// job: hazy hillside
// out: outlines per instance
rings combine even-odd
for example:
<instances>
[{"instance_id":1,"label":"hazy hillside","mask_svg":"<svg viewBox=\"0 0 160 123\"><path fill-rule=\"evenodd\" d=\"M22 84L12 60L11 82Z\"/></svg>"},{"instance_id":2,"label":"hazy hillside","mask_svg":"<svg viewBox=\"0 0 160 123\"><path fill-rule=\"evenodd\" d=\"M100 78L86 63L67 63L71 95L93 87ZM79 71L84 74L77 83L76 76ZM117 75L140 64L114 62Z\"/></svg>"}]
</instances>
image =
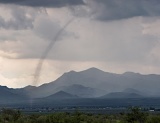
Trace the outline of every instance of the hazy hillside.
<instances>
[{"instance_id":1,"label":"hazy hillside","mask_svg":"<svg viewBox=\"0 0 160 123\"><path fill-rule=\"evenodd\" d=\"M102 98L142 98L143 96L135 93L131 93L121 92L113 92L108 94L107 94L101 97Z\"/></svg>"},{"instance_id":2,"label":"hazy hillside","mask_svg":"<svg viewBox=\"0 0 160 123\"><path fill-rule=\"evenodd\" d=\"M45 99L43 100L48 99L54 100L59 99L65 99L78 98L78 96L67 93L63 91L60 91L58 92L42 99Z\"/></svg>"},{"instance_id":3,"label":"hazy hillside","mask_svg":"<svg viewBox=\"0 0 160 123\"><path fill-rule=\"evenodd\" d=\"M102 95L106 92L102 90L89 87L86 87L82 85L74 84L73 85L65 87L64 87L63 91L68 92L68 93L77 95L77 96L86 98L97 97Z\"/></svg>"},{"instance_id":4,"label":"hazy hillside","mask_svg":"<svg viewBox=\"0 0 160 123\"><path fill-rule=\"evenodd\" d=\"M79 87L80 91L82 86L89 88L86 90L85 88L86 94L87 97L87 91L90 92L88 91L95 93L96 90L100 90L96 92L96 95L103 95L112 92L120 92L128 88L136 89L138 91L144 94L149 95L159 96L160 88L160 75L153 75L155 74L149 75L142 75L138 73L128 72L127 72L123 74L117 74L105 72L100 70L96 68L91 68L80 72L70 71L72 72L65 73L60 77L56 80L50 83L41 85L37 88L31 89L30 90L31 95L37 97L43 97L48 96L52 94L61 90L65 90L71 93L74 92L74 85L80 85ZM79 95L85 95L83 94L76 94Z\"/></svg>"},{"instance_id":5,"label":"hazy hillside","mask_svg":"<svg viewBox=\"0 0 160 123\"><path fill-rule=\"evenodd\" d=\"M27 96L34 98L40 98L49 96L56 93L60 91L63 91L72 95L76 95L83 98L90 98L99 97L113 92L134 93L139 95L148 96L160 96L160 75L153 75L155 74L147 75L142 75L138 73L128 72L127 72L123 74L117 74L105 72L96 68L91 68L86 70L78 72L72 71L65 73L55 81L45 84L42 85L38 87L30 86L24 87L26 88L14 89L3 87L0 91L5 90L5 92L1 92L2 97L8 93L10 93L7 95L15 94L13 95L26 97Z\"/></svg>"},{"instance_id":6,"label":"hazy hillside","mask_svg":"<svg viewBox=\"0 0 160 123\"><path fill-rule=\"evenodd\" d=\"M3 104L10 103L21 102L21 101L29 99L28 98L28 97L23 95L23 96L20 94L13 93L14 89L9 88L5 86L0 86L0 103L5 103Z\"/></svg>"}]
</instances>

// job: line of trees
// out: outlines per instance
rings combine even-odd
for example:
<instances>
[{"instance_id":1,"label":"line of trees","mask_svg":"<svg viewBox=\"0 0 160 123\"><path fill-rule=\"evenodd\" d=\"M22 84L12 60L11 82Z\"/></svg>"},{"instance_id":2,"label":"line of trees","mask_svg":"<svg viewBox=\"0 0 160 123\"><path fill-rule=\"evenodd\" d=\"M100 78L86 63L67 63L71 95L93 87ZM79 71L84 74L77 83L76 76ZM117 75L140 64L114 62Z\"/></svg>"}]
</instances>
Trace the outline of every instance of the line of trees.
<instances>
[{"instance_id":1,"label":"line of trees","mask_svg":"<svg viewBox=\"0 0 160 123\"><path fill-rule=\"evenodd\" d=\"M0 123L160 123L160 115L158 114L155 115L146 113L141 111L140 108L131 108L129 112L128 113L112 114L90 114L81 113L77 111L74 112L76 113L62 113L44 114L29 114L31 115L23 114L17 110L8 109L4 109L1 111L0 118Z\"/></svg>"}]
</instances>

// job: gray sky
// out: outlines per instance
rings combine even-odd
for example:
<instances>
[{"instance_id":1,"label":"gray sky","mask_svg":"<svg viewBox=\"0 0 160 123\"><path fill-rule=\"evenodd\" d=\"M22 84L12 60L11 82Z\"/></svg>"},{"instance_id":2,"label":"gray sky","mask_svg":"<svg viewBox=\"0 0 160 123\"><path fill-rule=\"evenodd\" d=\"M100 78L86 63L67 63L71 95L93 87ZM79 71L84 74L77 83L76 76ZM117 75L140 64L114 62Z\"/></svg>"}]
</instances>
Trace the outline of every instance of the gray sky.
<instances>
[{"instance_id":1,"label":"gray sky","mask_svg":"<svg viewBox=\"0 0 160 123\"><path fill-rule=\"evenodd\" d=\"M39 58L49 43L53 41L54 45L47 58L44 63L40 78L39 85L46 82L49 82L56 79L65 72L72 70L80 71L92 67L97 67L107 72L122 73L127 71L131 71L146 74L154 73L155 74L160 74L160 28L160 0L51 0L53 1L47 0L23 0L1 0L0 3L0 68L0 85L6 85L10 87L21 87L27 85L32 84L34 72ZM56 41L53 40L58 31L72 18L74 18L73 22L67 27Z\"/></svg>"}]
</instances>

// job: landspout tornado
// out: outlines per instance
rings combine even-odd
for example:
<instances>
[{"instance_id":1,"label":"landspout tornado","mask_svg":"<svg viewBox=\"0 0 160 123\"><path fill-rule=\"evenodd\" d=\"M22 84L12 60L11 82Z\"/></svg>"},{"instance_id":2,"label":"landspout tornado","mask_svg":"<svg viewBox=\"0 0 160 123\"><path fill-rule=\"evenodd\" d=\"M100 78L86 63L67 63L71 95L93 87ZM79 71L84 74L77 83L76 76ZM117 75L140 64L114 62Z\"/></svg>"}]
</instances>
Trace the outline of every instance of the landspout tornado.
<instances>
[{"instance_id":1,"label":"landspout tornado","mask_svg":"<svg viewBox=\"0 0 160 123\"><path fill-rule=\"evenodd\" d=\"M65 29L66 28L71 24L74 19L75 18L73 18L69 20L57 33L53 39L49 44L42 55L41 56L36 67L34 75L33 85L37 85L38 83L42 68L44 62L47 56L52 48L59 37Z\"/></svg>"}]
</instances>

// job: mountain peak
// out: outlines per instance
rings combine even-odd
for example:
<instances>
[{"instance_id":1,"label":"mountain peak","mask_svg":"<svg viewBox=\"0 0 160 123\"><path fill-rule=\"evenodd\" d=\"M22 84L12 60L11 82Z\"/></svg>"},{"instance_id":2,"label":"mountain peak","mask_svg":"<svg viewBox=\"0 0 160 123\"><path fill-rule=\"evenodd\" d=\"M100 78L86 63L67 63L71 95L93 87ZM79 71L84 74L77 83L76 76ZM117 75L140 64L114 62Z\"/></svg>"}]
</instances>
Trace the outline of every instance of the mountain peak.
<instances>
[{"instance_id":1,"label":"mountain peak","mask_svg":"<svg viewBox=\"0 0 160 123\"><path fill-rule=\"evenodd\" d=\"M65 95L69 93L62 91L60 91L54 94L59 95Z\"/></svg>"},{"instance_id":2,"label":"mountain peak","mask_svg":"<svg viewBox=\"0 0 160 123\"><path fill-rule=\"evenodd\" d=\"M81 71L82 72L95 73L102 73L100 72L104 73L105 73L105 72L97 68L94 67Z\"/></svg>"},{"instance_id":3,"label":"mountain peak","mask_svg":"<svg viewBox=\"0 0 160 123\"><path fill-rule=\"evenodd\" d=\"M72 70L68 73L76 73L76 71Z\"/></svg>"},{"instance_id":4,"label":"mountain peak","mask_svg":"<svg viewBox=\"0 0 160 123\"><path fill-rule=\"evenodd\" d=\"M22 89L28 90L32 90L36 88L35 86L29 85L27 86Z\"/></svg>"},{"instance_id":5,"label":"mountain peak","mask_svg":"<svg viewBox=\"0 0 160 123\"><path fill-rule=\"evenodd\" d=\"M103 71L99 69L94 67L92 67L86 70L97 71Z\"/></svg>"},{"instance_id":6,"label":"mountain peak","mask_svg":"<svg viewBox=\"0 0 160 123\"><path fill-rule=\"evenodd\" d=\"M135 75L140 75L140 73L130 72L129 71L122 74L125 75L130 76Z\"/></svg>"},{"instance_id":7,"label":"mountain peak","mask_svg":"<svg viewBox=\"0 0 160 123\"><path fill-rule=\"evenodd\" d=\"M76 98L78 96L73 95L63 91L60 91L47 97L48 98L56 99L57 98L61 99L66 98Z\"/></svg>"},{"instance_id":8,"label":"mountain peak","mask_svg":"<svg viewBox=\"0 0 160 123\"><path fill-rule=\"evenodd\" d=\"M63 75L68 74L72 74L70 75L77 73L76 71L72 70L68 72L63 73L65 74Z\"/></svg>"}]
</instances>

